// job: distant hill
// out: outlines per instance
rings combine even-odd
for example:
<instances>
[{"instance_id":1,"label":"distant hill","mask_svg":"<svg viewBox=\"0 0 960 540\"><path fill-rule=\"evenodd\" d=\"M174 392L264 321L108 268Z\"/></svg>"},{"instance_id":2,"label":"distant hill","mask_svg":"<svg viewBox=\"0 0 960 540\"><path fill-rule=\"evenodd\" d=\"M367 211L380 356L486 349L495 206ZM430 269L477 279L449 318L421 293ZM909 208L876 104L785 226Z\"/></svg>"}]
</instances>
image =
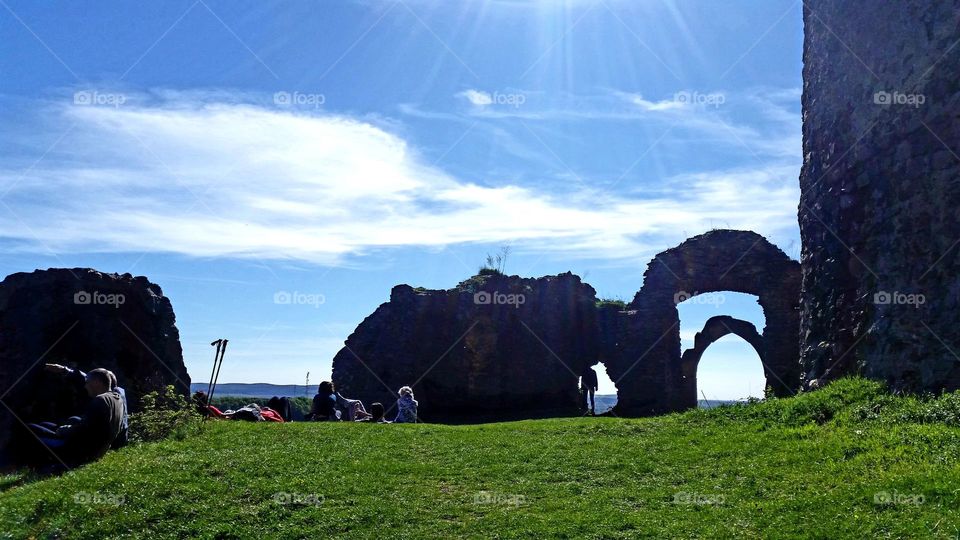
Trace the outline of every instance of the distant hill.
<instances>
[{"instance_id":1,"label":"distant hill","mask_svg":"<svg viewBox=\"0 0 960 540\"><path fill-rule=\"evenodd\" d=\"M704 400L700 399L702 400L698 400L698 408L707 409L725 405L730 405L744 402L746 400Z\"/></svg>"},{"instance_id":2,"label":"distant hill","mask_svg":"<svg viewBox=\"0 0 960 540\"><path fill-rule=\"evenodd\" d=\"M312 397L316 392L316 385L311 385L308 389L303 385L281 385L262 383L218 383L215 392L215 396L236 396L269 398L275 396L283 396L292 397L305 396ZM207 392L208 383L191 383L191 392L202 391Z\"/></svg>"}]
</instances>

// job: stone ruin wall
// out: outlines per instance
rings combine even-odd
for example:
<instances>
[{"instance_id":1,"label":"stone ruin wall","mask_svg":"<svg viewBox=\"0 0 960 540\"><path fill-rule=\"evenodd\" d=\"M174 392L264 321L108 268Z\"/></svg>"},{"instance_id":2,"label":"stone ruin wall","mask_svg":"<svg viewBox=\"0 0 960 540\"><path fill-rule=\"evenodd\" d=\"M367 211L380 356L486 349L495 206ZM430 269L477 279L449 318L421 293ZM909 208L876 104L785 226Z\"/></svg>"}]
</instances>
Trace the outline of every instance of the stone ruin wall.
<instances>
[{"instance_id":1,"label":"stone ruin wall","mask_svg":"<svg viewBox=\"0 0 960 540\"><path fill-rule=\"evenodd\" d=\"M887 383L894 389L921 391L960 388L960 197L960 21L960 3L953 1L807 0L804 14L803 164L799 210L802 244L803 293L802 298L801 353L806 382L858 373Z\"/></svg>"},{"instance_id":2,"label":"stone ruin wall","mask_svg":"<svg viewBox=\"0 0 960 540\"><path fill-rule=\"evenodd\" d=\"M641 290L625 310L610 304L598 304L594 289L570 273L534 279L499 275L476 276L449 290L415 289L405 284L393 288L391 298L360 324L333 361L333 382L346 396L393 406L399 386L413 385L424 418L431 421L473 421L577 414L577 379L584 366L602 362L618 389L617 415L634 416L658 414L697 406L695 366L683 366L677 303L698 294L727 290L756 294L767 319L762 335L766 380L777 395L790 395L799 388L800 374L797 342L800 266L761 236L748 231L715 230L691 239L658 255L650 264ZM521 305L476 302L476 295L524 295Z\"/></svg>"},{"instance_id":3,"label":"stone ruin wall","mask_svg":"<svg viewBox=\"0 0 960 540\"><path fill-rule=\"evenodd\" d=\"M66 418L82 409L89 399L82 391L67 384L62 377L43 371L44 363L57 363L88 371L100 366L112 370L125 390L131 410L136 411L144 394L171 385L184 396L189 392L190 378L185 367L172 305L160 288L143 277L102 273L90 268L40 270L7 276L0 285L0 451L4 448L11 434L24 427L22 423Z\"/></svg>"}]
</instances>

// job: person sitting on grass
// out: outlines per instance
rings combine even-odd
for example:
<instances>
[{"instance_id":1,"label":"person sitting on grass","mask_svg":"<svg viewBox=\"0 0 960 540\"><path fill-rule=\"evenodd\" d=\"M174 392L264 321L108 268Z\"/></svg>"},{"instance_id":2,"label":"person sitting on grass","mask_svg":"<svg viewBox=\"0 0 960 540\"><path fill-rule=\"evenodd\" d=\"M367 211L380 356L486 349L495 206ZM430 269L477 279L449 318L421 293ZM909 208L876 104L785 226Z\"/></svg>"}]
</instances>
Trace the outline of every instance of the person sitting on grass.
<instances>
[{"instance_id":1,"label":"person sitting on grass","mask_svg":"<svg viewBox=\"0 0 960 540\"><path fill-rule=\"evenodd\" d=\"M362 421L370 418L370 413L367 412L360 400L352 399L343 397L339 392L335 392L335 394L337 405L342 413L342 417L347 421Z\"/></svg>"},{"instance_id":2,"label":"person sitting on grass","mask_svg":"<svg viewBox=\"0 0 960 540\"><path fill-rule=\"evenodd\" d=\"M371 409L368 417L356 420L359 422L382 423L392 423L384 418L385 412L383 405L379 402L375 402L371 404Z\"/></svg>"},{"instance_id":3,"label":"person sitting on grass","mask_svg":"<svg viewBox=\"0 0 960 540\"><path fill-rule=\"evenodd\" d=\"M417 412L418 402L414 399L414 395L411 387L407 386L403 386L398 392L400 397L397 401L397 405L398 411L397 416L394 421L396 423L417 423Z\"/></svg>"},{"instance_id":4,"label":"person sitting on grass","mask_svg":"<svg viewBox=\"0 0 960 540\"><path fill-rule=\"evenodd\" d=\"M337 409L337 399L333 383L329 381L322 381L318 387L318 393L314 396L309 419L316 421L339 421L341 418L341 411Z\"/></svg>"},{"instance_id":5,"label":"person sitting on grass","mask_svg":"<svg viewBox=\"0 0 960 540\"><path fill-rule=\"evenodd\" d=\"M58 426L52 423L28 424L28 428L37 436L39 441L66 465L72 467L97 460L107 452L121 431L125 409L119 392L111 386L116 379L110 371L99 367L86 375L84 386L91 399L82 415L78 417L71 417L68 424Z\"/></svg>"},{"instance_id":6,"label":"person sitting on grass","mask_svg":"<svg viewBox=\"0 0 960 540\"><path fill-rule=\"evenodd\" d=\"M117 449L126 445L128 441L129 418L126 394L124 389L118 385L117 379L115 375L112 371L106 370L111 379L111 390L116 390L121 397L123 408L123 414L121 426L121 431L113 442L110 448ZM48 372L63 376L80 390L84 390L87 374L78 369L74 369L58 364L53 364L49 363L44 365L44 370ZM50 422L46 422L43 424L50 424Z\"/></svg>"}]
</instances>

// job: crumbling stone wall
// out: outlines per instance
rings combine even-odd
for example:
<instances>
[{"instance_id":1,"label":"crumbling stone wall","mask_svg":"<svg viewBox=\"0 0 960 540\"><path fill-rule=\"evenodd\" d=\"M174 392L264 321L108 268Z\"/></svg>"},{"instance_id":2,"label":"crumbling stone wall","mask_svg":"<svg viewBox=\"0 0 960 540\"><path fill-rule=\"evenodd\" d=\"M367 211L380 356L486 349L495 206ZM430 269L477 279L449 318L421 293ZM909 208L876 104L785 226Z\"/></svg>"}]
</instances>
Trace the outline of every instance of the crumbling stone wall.
<instances>
[{"instance_id":1,"label":"crumbling stone wall","mask_svg":"<svg viewBox=\"0 0 960 540\"><path fill-rule=\"evenodd\" d=\"M333 381L344 396L361 399L368 404L377 400L390 410L395 404L397 390L404 385L411 385L420 404L419 414L429 421L488 420L570 414L578 412L578 376L585 365L596 363L598 346L595 290L569 273L535 279L491 274L476 276L449 290L426 290L398 284L391 292L390 301L381 305L357 327L333 360Z\"/></svg>"},{"instance_id":2,"label":"crumbling stone wall","mask_svg":"<svg viewBox=\"0 0 960 540\"><path fill-rule=\"evenodd\" d=\"M905 0L896 2L807 0L804 11L803 163L799 214L802 242L803 286L801 336L802 359L806 382L857 373L888 382L894 389L933 390L960 388L960 201L960 9L957 1Z\"/></svg>"},{"instance_id":3,"label":"crumbling stone wall","mask_svg":"<svg viewBox=\"0 0 960 540\"><path fill-rule=\"evenodd\" d=\"M658 254L646 269L643 286L622 316L620 344L616 356L606 363L610 376L618 385L617 414L635 416L661 413L696 407L696 383L684 378L680 349L680 328L677 304L699 294L722 291L731 291L757 295L767 321L763 333L766 360L764 367L767 383L777 395L788 395L796 392L800 379L798 346L800 269L798 264L760 235L749 231L715 230L687 240L678 246Z\"/></svg>"},{"instance_id":4,"label":"crumbling stone wall","mask_svg":"<svg viewBox=\"0 0 960 540\"><path fill-rule=\"evenodd\" d=\"M626 309L607 303L598 304L594 289L570 273L533 279L491 274L474 277L449 290L424 290L401 284L393 289L390 299L360 324L333 360L333 382L345 396L393 406L398 388L411 384L421 405L421 415L430 421L462 420L473 421L570 414L578 412L578 377L585 366L603 362L618 388L617 415L639 416L696 407L696 379L681 359L677 303L700 293L728 290L756 294L766 316L761 355L768 383L780 396L796 392L800 378L797 340L800 265L759 235L746 231L716 230L691 239L657 256L646 272L644 286ZM756 345L759 335L751 324L719 316L715 323L726 322L731 330ZM705 334L716 335L712 325Z\"/></svg>"},{"instance_id":5,"label":"crumbling stone wall","mask_svg":"<svg viewBox=\"0 0 960 540\"><path fill-rule=\"evenodd\" d=\"M13 414L25 422L63 419L81 410L88 398L81 392L65 384L62 378L43 372L43 363L57 363L87 371L100 366L114 371L126 392L131 410L136 410L143 394L172 385L185 394L189 392L190 378L184 365L178 331L172 306L159 287L143 277L101 273L90 268L40 270L7 276L0 285L0 449L4 446L12 430L21 426Z\"/></svg>"}]
</instances>

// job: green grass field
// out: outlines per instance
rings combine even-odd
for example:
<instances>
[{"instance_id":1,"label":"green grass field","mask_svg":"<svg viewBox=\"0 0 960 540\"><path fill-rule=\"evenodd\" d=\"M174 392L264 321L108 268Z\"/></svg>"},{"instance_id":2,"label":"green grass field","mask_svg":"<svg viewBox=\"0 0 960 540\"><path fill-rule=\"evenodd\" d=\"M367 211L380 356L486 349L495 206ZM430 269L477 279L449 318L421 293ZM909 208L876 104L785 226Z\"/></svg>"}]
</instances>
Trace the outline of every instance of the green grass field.
<instances>
[{"instance_id":1,"label":"green grass field","mask_svg":"<svg viewBox=\"0 0 960 540\"><path fill-rule=\"evenodd\" d=\"M873 383L846 379L820 391L788 399L645 419L571 418L467 426L322 423L261 424L209 422L197 436L130 447L107 455L102 461L59 477L42 480L8 476L0 486L0 522L4 537L103 538L128 537L185 538L556 538L734 538L958 538L960 517L960 394L933 399L894 398Z\"/></svg>"}]
</instances>

